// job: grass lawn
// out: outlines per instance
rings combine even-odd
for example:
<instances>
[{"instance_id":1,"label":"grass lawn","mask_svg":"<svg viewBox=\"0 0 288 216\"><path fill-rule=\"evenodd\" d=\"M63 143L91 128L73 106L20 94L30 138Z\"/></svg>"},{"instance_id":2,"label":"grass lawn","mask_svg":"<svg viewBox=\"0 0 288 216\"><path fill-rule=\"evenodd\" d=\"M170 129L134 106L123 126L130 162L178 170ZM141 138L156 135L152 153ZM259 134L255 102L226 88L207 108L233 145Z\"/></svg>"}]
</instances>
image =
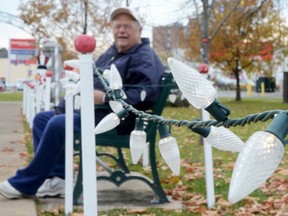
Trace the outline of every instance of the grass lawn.
<instances>
[{"instance_id":1,"label":"grass lawn","mask_svg":"<svg viewBox=\"0 0 288 216\"><path fill-rule=\"evenodd\" d=\"M17 91L19 92L0 92L0 101L22 101L23 93L22 91Z\"/></svg>"},{"instance_id":2,"label":"grass lawn","mask_svg":"<svg viewBox=\"0 0 288 216\"><path fill-rule=\"evenodd\" d=\"M207 210L204 162L204 154L200 136L192 132L186 127L172 126L171 130L172 134L176 139L179 146L181 157L181 175L178 177L173 176L172 173L161 157L157 148L158 169L162 185L167 194L171 195L174 199L182 201L184 208L179 211L171 211L159 209L148 209L144 211L130 211L126 209L117 209L99 213L99 215L185 215L272 215L281 208L281 204L288 189L288 173L285 168L288 164L288 161L285 155L279 167L269 180L246 198L232 206L227 200L230 180L234 164L238 154L234 153L221 151L213 148L214 180L216 202L215 207ZM241 118L251 114L255 114L270 110L287 110L287 104L284 104L281 99L265 98L243 98L241 102L235 102L234 98L220 98L221 103L230 109L231 113L229 117L231 119ZM186 120L192 120L201 116L199 111L190 106L185 108L177 108L168 106L164 109L163 116L165 119ZM229 128L245 142L254 132L265 129L271 120L264 122L252 123L242 126ZM149 176L150 172L149 168L143 169L141 165L133 165L130 157L130 153L128 149L125 153L128 163L132 171L139 171ZM14 94L6 93L0 93L0 101L17 100L21 100L22 96L22 92ZM63 209L54 213L47 213L46 216L63 215ZM274 185L283 185L280 189ZM31 143L31 139L27 139L27 143ZM112 148L110 152L116 152Z\"/></svg>"},{"instance_id":3,"label":"grass lawn","mask_svg":"<svg viewBox=\"0 0 288 216\"><path fill-rule=\"evenodd\" d=\"M243 208L251 209L253 205L263 206L268 200L275 199L281 199L285 191L274 191L268 187L274 182L273 177L282 179L284 182L287 177L282 175L274 174L261 189L257 189L247 198L233 205L228 202L228 194L231 175L238 154L236 153L221 151L213 148L214 180L216 203L215 207L211 209L207 209L204 164L204 154L203 147L200 136L192 132L186 127L172 126L171 133L176 138L180 149L181 159L181 173L180 177L173 176L171 172L161 157L157 147L158 169L163 188L170 195L175 199L180 200L184 203L185 208L180 211L166 211L158 209L149 209L139 214L148 215L229 215L249 215L243 212ZM270 110L287 110L287 104L282 103L282 99L269 99L265 98L253 99L244 98L241 102L235 102L234 98L220 98L221 103L230 109L231 113L229 117L231 119L241 118L251 114L255 114ZM191 107L185 108L165 107L163 114L164 119L185 120L192 120L201 116L200 111L190 106ZM242 126L229 128L245 142L254 132L265 129L271 120L264 122L252 123ZM135 212L130 212L126 210L114 210L101 213L111 215L135 215ZM135 170L150 175L150 170L144 169L139 165L134 165L130 162L129 166ZM287 159L284 157L279 167L279 172L283 170L287 165ZM256 209L262 211L263 215L272 215L272 210ZM129 149L126 153L126 158L130 157Z\"/></svg>"}]
</instances>

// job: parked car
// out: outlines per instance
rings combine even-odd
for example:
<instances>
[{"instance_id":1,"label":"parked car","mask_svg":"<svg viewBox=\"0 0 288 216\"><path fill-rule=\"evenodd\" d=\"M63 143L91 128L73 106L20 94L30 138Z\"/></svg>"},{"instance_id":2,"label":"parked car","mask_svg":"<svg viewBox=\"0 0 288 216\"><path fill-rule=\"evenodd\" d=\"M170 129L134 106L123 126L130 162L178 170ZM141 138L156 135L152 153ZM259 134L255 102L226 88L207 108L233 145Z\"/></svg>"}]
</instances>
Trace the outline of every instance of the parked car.
<instances>
[{"instance_id":1,"label":"parked car","mask_svg":"<svg viewBox=\"0 0 288 216\"><path fill-rule=\"evenodd\" d=\"M26 81L24 80L17 80L15 83L16 88L18 91L22 91L23 89L23 83Z\"/></svg>"},{"instance_id":2,"label":"parked car","mask_svg":"<svg viewBox=\"0 0 288 216\"><path fill-rule=\"evenodd\" d=\"M5 83L1 80L0 81L0 92L7 90L6 89Z\"/></svg>"}]
</instances>

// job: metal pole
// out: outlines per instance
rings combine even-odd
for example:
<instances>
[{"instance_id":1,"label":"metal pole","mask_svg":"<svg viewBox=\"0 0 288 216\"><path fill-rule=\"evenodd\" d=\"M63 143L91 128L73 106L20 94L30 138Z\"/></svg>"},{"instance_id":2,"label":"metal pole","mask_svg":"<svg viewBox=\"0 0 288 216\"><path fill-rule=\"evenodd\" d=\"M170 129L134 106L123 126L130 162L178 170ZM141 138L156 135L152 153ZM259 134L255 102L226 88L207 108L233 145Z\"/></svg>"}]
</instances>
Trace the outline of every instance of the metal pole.
<instances>
[{"instance_id":1,"label":"metal pole","mask_svg":"<svg viewBox=\"0 0 288 216\"><path fill-rule=\"evenodd\" d=\"M126 0L126 7L129 7L131 3L132 0L128 1L130 0Z\"/></svg>"}]
</instances>

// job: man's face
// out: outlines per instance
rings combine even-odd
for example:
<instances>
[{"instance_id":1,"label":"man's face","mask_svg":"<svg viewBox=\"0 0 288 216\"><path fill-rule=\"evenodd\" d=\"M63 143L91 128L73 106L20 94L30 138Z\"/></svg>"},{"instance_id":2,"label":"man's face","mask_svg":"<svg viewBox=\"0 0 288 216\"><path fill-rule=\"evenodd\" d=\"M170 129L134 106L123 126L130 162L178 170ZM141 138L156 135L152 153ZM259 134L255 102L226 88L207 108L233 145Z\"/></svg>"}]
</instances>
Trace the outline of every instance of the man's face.
<instances>
[{"instance_id":1,"label":"man's face","mask_svg":"<svg viewBox=\"0 0 288 216\"><path fill-rule=\"evenodd\" d=\"M133 18L128 15L124 14L119 14L112 22L112 28L114 40L116 46L119 52L122 52L127 50L132 47L141 42L141 28L138 24Z\"/></svg>"}]
</instances>

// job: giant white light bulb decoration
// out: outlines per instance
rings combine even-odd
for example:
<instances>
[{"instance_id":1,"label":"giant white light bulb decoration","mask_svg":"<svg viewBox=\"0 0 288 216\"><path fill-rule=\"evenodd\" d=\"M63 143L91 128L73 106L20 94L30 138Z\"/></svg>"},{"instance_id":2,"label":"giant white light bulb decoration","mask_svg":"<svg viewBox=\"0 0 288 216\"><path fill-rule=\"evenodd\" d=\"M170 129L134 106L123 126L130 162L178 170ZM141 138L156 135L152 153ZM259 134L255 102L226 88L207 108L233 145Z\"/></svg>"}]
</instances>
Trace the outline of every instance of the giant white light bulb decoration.
<instances>
[{"instance_id":1,"label":"giant white light bulb decoration","mask_svg":"<svg viewBox=\"0 0 288 216\"><path fill-rule=\"evenodd\" d=\"M103 78L107 79L108 80L109 80L110 70L106 69L105 69L102 74Z\"/></svg>"},{"instance_id":2,"label":"giant white light bulb decoration","mask_svg":"<svg viewBox=\"0 0 288 216\"><path fill-rule=\"evenodd\" d=\"M68 60L64 61L64 65L68 65L69 67L74 68L78 70L80 69L80 67L79 60L77 59L71 59L73 60Z\"/></svg>"},{"instance_id":3,"label":"giant white light bulb decoration","mask_svg":"<svg viewBox=\"0 0 288 216\"><path fill-rule=\"evenodd\" d=\"M67 78L72 79L74 81L78 81L80 79L80 75L77 73L72 71L66 70L64 70L65 73Z\"/></svg>"},{"instance_id":4,"label":"giant white light bulb decoration","mask_svg":"<svg viewBox=\"0 0 288 216\"><path fill-rule=\"evenodd\" d=\"M200 109L204 109L208 111L216 120L220 122L225 121L230 113L230 111L216 100L216 90L209 81L202 76L198 71L179 61L175 59L170 57L168 60L168 64L170 68L174 78L180 89L182 93L185 97L195 108Z\"/></svg>"},{"instance_id":5,"label":"giant white light bulb decoration","mask_svg":"<svg viewBox=\"0 0 288 216\"><path fill-rule=\"evenodd\" d=\"M67 99L67 97L70 97L74 95L74 93L76 85L75 83L65 83L67 84L63 85L63 87L66 91L66 94L64 98Z\"/></svg>"},{"instance_id":6,"label":"giant white light bulb decoration","mask_svg":"<svg viewBox=\"0 0 288 216\"><path fill-rule=\"evenodd\" d=\"M266 130L256 132L247 140L246 144L243 149L238 156L234 167L230 184L228 200L232 203L235 203L244 198L256 189L270 177L278 166L282 159L284 152L284 146L283 142L288 132L288 113L284 112L280 112L272 121Z\"/></svg>"},{"instance_id":7,"label":"giant white light bulb decoration","mask_svg":"<svg viewBox=\"0 0 288 216\"><path fill-rule=\"evenodd\" d=\"M79 95L75 95L74 100L74 109L76 110L80 110L81 106L81 96Z\"/></svg>"},{"instance_id":8,"label":"giant white light bulb decoration","mask_svg":"<svg viewBox=\"0 0 288 216\"><path fill-rule=\"evenodd\" d=\"M95 135L103 133L113 129L119 125L122 118L125 118L127 115L127 111L123 109L123 110L117 113L111 113L104 117L97 125L94 130Z\"/></svg>"},{"instance_id":9,"label":"giant white light bulb decoration","mask_svg":"<svg viewBox=\"0 0 288 216\"><path fill-rule=\"evenodd\" d=\"M221 127L217 127L211 126L212 127L198 128L192 128L191 130L201 135L208 144L212 146L221 150L235 152L240 152L243 148L245 145L243 141L236 135L233 132L226 128L222 126Z\"/></svg>"},{"instance_id":10,"label":"giant white light bulb decoration","mask_svg":"<svg viewBox=\"0 0 288 216\"><path fill-rule=\"evenodd\" d=\"M64 86L68 84L69 82L69 78L64 78L60 79L60 82L62 86Z\"/></svg>"},{"instance_id":11,"label":"giant white light bulb decoration","mask_svg":"<svg viewBox=\"0 0 288 216\"><path fill-rule=\"evenodd\" d=\"M120 102L111 100L109 102L110 109L111 108L114 113L117 113L123 110L124 109L123 106Z\"/></svg>"},{"instance_id":12,"label":"giant white light bulb decoration","mask_svg":"<svg viewBox=\"0 0 288 216\"><path fill-rule=\"evenodd\" d=\"M80 86L81 88L80 84L81 86L81 81L80 80L75 84L74 95L75 95L79 93L80 93Z\"/></svg>"},{"instance_id":13,"label":"giant white light bulb decoration","mask_svg":"<svg viewBox=\"0 0 288 216\"><path fill-rule=\"evenodd\" d=\"M180 174L180 152L175 138L171 136L166 126L167 125L160 125L159 124L158 129L160 135L160 139L158 143L158 148L159 146L160 153L164 160L167 164L174 174L175 175L179 176Z\"/></svg>"},{"instance_id":14,"label":"giant white light bulb decoration","mask_svg":"<svg viewBox=\"0 0 288 216\"><path fill-rule=\"evenodd\" d=\"M142 155L145 148L146 142L146 133L143 128L143 120L136 117L135 128L131 133L129 142L131 155L133 164L137 164L139 160Z\"/></svg>"},{"instance_id":15,"label":"giant white light bulb decoration","mask_svg":"<svg viewBox=\"0 0 288 216\"><path fill-rule=\"evenodd\" d=\"M110 70L104 70L103 75L104 78L108 80L108 85L112 92L114 99L118 98L127 99L127 97L125 93L122 89L123 85L121 76L118 70L114 64L112 64L110 68Z\"/></svg>"},{"instance_id":16,"label":"giant white light bulb decoration","mask_svg":"<svg viewBox=\"0 0 288 216\"><path fill-rule=\"evenodd\" d=\"M114 64L112 64L110 70L109 76L108 77L109 85L110 89L114 90L117 89L121 89L123 86L122 79L120 74L118 70Z\"/></svg>"},{"instance_id":17,"label":"giant white light bulb decoration","mask_svg":"<svg viewBox=\"0 0 288 216\"><path fill-rule=\"evenodd\" d=\"M102 119L96 127L95 126L94 133L97 134L103 133L110 130L111 130L119 125L121 119L126 117L128 113L127 112L123 107L121 103L116 101L110 101L109 104L114 113L111 113ZM109 83L109 87L112 91L112 97L114 97L114 99L121 98L125 95L123 91L121 89L123 85L121 76L118 70L114 64L112 64L110 70L105 70L105 77L107 77Z\"/></svg>"},{"instance_id":18,"label":"giant white light bulb decoration","mask_svg":"<svg viewBox=\"0 0 288 216\"><path fill-rule=\"evenodd\" d=\"M146 99L147 93L145 89L143 88L140 93L140 98L142 102Z\"/></svg>"}]
</instances>

